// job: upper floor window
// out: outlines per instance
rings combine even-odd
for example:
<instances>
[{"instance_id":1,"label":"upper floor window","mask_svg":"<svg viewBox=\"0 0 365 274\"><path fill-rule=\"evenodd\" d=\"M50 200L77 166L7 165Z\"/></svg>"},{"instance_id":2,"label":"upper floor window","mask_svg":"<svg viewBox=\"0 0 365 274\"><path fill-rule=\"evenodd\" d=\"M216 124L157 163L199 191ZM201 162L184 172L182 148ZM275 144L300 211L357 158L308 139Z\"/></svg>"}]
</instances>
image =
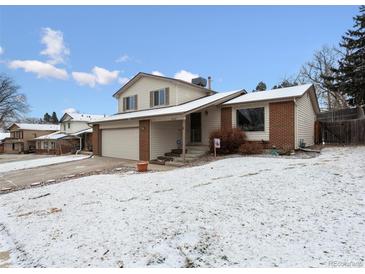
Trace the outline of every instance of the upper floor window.
<instances>
[{"instance_id":1,"label":"upper floor window","mask_svg":"<svg viewBox=\"0 0 365 274\"><path fill-rule=\"evenodd\" d=\"M153 91L150 92L150 106L152 107L156 106L169 105L169 88L164 88L162 89L161 89Z\"/></svg>"},{"instance_id":2,"label":"upper floor window","mask_svg":"<svg viewBox=\"0 0 365 274\"><path fill-rule=\"evenodd\" d=\"M66 124L64 124L63 127L64 127L64 131L66 131Z\"/></svg>"},{"instance_id":3,"label":"upper floor window","mask_svg":"<svg viewBox=\"0 0 365 274\"><path fill-rule=\"evenodd\" d=\"M68 123L68 129L70 129L71 125L71 123Z\"/></svg>"},{"instance_id":4,"label":"upper floor window","mask_svg":"<svg viewBox=\"0 0 365 274\"><path fill-rule=\"evenodd\" d=\"M124 97L123 100L123 111L134 110L138 109L137 108L137 95L133 95L135 96Z\"/></svg>"},{"instance_id":5,"label":"upper floor window","mask_svg":"<svg viewBox=\"0 0 365 274\"><path fill-rule=\"evenodd\" d=\"M237 127L245 131L263 131L265 130L264 123L264 109L263 107L261 108L257 108L239 109L236 111L237 115Z\"/></svg>"}]
</instances>

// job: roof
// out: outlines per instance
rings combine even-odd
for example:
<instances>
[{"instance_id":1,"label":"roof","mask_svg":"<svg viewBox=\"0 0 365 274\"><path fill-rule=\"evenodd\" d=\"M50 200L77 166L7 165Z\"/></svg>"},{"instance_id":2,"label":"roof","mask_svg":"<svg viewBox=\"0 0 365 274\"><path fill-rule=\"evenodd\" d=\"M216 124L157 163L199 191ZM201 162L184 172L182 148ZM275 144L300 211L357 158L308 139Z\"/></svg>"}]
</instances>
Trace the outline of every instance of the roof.
<instances>
[{"instance_id":1,"label":"roof","mask_svg":"<svg viewBox=\"0 0 365 274\"><path fill-rule=\"evenodd\" d=\"M0 132L0 142L6 138L9 138L10 137L10 133L6 133Z\"/></svg>"},{"instance_id":2,"label":"roof","mask_svg":"<svg viewBox=\"0 0 365 274\"><path fill-rule=\"evenodd\" d=\"M224 105L228 105L242 103L247 103L261 101L275 100L287 98L301 97L309 88L313 86L312 84L304 84L306 85L302 85L285 88L276 89L264 91L258 92L260 91L248 93L233 99L224 103Z\"/></svg>"},{"instance_id":3,"label":"roof","mask_svg":"<svg viewBox=\"0 0 365 274\"><path fill-rule=\"evenodd\" d=\"M93 131L93 129L91 128L87 128L89 129L86 129L76 132L70 135L72 135L77 136L84 133L92 133Z\"/></svg>"},{"instance_id":4,"label":"roof","mask_svg":"<svg viewBox=\"0 0 365 274\"><path fill-rule=\"evenodd\" d=\"M175 106L153 109L144 110L132 112L116 114L97 121L91 123L97 123L113 121L131 119L136 119L157 116L170 115L174 115L183 114L198 110L198 109L221 103L225 101L233 98L236 96L238 96L244 92L244 90L238 90L234 91L218 93L208 96Z\"/></svg>"},{"instance_id":5,"label":"roof","mask_svg":"<svg viewBox=\"0 0 365 274\"><path fill-rule=\"evenodd\" d=\"M67 136L66 134L60 133L60 131L59 131L46 135L40 136L36 138L33 139L35 140L56 140L61 139Z\"/></svg>"},{"instance_id":6,"label":"roof","mask_svg":"<svg viewBox=\"0 0 365 274\"><path fill-rule=\"evenodd\" d=\"M31 130L48 131L55 131L60 130L60 125L50 124L37 124L19 123L13 123L8 129L15 125L20 129L27 130Z\"/></svg>"},{"instance_id":7,"label":"roof","mask_svg":"<svg viewBox=\"0 0 365 274\"><path fill-rule=\"evenodd\" d=\"M200 86L191 83L183 80L172 78L169 77L156 75L143 72L140 72L137 74L116 92L112 96L115 97L126 90L141 78L144 77L150 77L152 78L165 80L179 84L188 85L192 87L206 91L208 93L216 93L216 92L210 89Z\"/></svg>"},{"instance_id":8,"label":"roof","mask_svg":"<svg viewBox=\"0 0 365 274\"><path fill-rule=\"evenodd\" d=\"M80 113L65 113L62 117L60 121L64 121L63 120L66 116L67 115L71 117L73 121L82 121L89 122L100 119L105 117L105 115L86 114Z\"/></svg>"}]
</instances>

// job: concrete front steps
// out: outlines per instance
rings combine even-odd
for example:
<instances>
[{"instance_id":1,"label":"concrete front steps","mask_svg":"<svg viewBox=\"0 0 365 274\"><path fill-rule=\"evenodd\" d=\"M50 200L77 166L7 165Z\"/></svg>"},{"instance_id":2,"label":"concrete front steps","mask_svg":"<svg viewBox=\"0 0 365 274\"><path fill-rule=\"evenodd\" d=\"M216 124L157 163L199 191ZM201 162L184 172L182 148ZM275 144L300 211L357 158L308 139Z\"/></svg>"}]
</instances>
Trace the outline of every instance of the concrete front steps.
<instances>
[{"instance_id":1,"label":"concrete front steps","mask_svg":"<svg viewBox=\"0 0 365 274\"><path fill-rule=\"evenodd\" d=\"M149 161L151 162L151 163L164 165L177 166L183 166L185 163L194 161L204 156L209 152L209 148L208 146L200 145L189 145L191 146L186 146L185 161L184 160L182 156L182 149L174 149L162 156L157 157L157 159Z\"/></svg>"}]
</instances>

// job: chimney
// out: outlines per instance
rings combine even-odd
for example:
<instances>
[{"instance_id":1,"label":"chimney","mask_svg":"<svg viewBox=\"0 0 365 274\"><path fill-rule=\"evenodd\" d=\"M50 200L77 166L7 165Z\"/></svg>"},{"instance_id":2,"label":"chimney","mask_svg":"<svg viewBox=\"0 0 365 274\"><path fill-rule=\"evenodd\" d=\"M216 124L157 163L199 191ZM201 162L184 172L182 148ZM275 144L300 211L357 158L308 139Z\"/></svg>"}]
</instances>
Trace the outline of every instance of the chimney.
<instances>
[{"instance_id":1,"label":"chimney","mask_svg":"<svg viewBox=\"0 0 365 274\"><path fill-rule=\"evenodd\" d=\"M211 76L208 76L208 89L211 90L211 83L212 81Z\"/></svg>"}]
</instances>

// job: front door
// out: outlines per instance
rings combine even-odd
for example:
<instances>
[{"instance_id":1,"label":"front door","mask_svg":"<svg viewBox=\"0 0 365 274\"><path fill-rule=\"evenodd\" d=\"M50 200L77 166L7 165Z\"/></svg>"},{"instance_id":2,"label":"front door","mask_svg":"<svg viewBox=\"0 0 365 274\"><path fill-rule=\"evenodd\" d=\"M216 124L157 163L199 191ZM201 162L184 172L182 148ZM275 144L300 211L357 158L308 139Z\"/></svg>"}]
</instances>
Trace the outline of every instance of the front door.
<instances>
[{"instance_id":1,"label":"front door","mask_svg":"<svg viewBox=\"0 0 365 274\"><path fill-rule=\"evenodd\" d=\"M191 143L200 143L201 141L201 113L191 113L190 116L190 139Z\"/></svg>"}]
</instances>

